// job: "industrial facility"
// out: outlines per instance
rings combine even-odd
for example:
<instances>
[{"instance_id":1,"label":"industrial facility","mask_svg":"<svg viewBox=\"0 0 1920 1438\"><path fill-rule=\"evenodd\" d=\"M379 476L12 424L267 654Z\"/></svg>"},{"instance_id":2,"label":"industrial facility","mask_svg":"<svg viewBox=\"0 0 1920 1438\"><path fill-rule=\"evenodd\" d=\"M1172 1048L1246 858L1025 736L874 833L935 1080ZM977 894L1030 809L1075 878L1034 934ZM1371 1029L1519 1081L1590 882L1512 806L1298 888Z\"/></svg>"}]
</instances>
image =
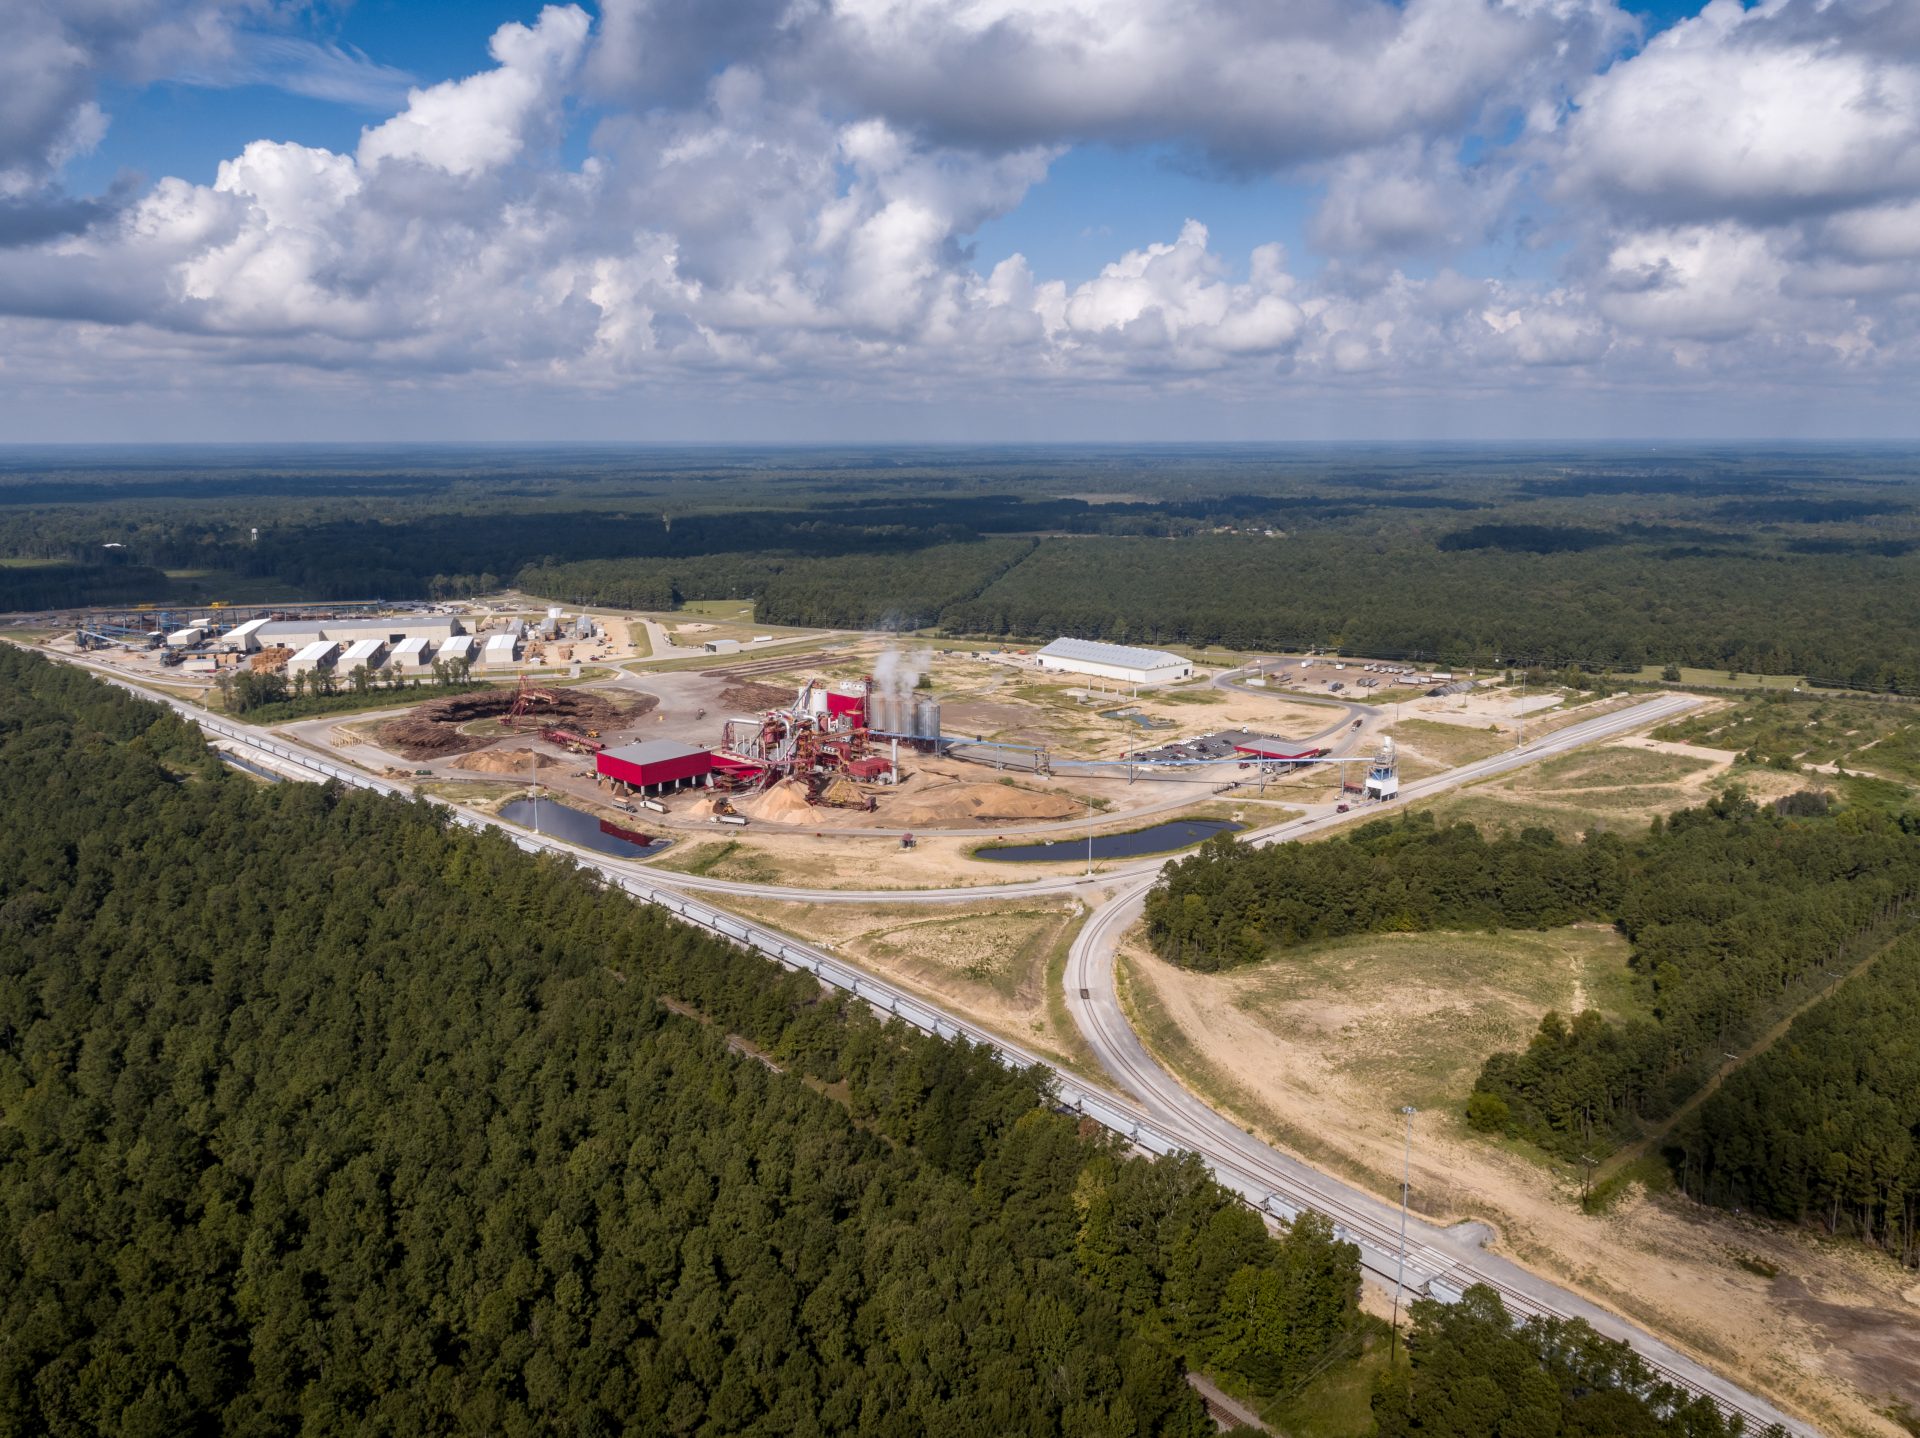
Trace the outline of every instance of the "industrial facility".
<instances>
[{"instance_id":1,"label":"industrial facility","mask_svg":"<svg viewBox=\"0 0 1920 1438\"><path fill-rule=\"evenodd\" d=\"M319 639L333 640L348 646L369 639L378 639L383 645L417 637L440 643L466 631L460 620L454 616L409 615L389 618L359 618L345 619L301 618L281 620L258 620L239 626L226 636L227 642L250 652L266 647L301 648Z\"/></svg>"},{"instance_id":2,"label":"industrial facility","mask_svg":"<svg viewBox=\"0 0 1920 1438\"><path fill-rule=\"evenodd\" d=\"M653 794L706 782L714 769L714 757L711 752L668 740L648 740L601 751L596 756L596 771L601 777L618 782L634 792Z\"/></svg>"},{"instance_id":3,"label":"industrial facility","mask_svg":"<svg viewBox=\"0 0 1920 1438\"><path fill-rule=\"evenodd\" d=\"M1192 661L1164 651L1062 637L1039 651L1037 658L1041 670L1099 677L1138 687L1165 684L1192 677Z\"/></svg>"}]
</instances>

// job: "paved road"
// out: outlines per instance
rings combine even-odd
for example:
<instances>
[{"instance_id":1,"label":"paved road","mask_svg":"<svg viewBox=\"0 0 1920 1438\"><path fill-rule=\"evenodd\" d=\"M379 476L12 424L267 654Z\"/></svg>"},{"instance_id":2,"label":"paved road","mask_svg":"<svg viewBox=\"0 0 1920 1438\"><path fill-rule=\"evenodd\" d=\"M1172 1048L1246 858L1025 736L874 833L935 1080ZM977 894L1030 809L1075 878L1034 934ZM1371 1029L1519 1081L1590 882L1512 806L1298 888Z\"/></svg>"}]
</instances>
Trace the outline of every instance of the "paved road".
<instances>
[{"instance_id":1,"label":"paved road","mask_svg":"<svg viewBox=\"0 0 1920 1438\"><path fill-rule=\"evenodd\" d=\"M1113 957L1119 938L1136 920L1162 860L1144 861L1111 900L1099 906L1070 951L1066 979L1068 1009L1123 1094L1098 1088L1031 1051L807 944L704 904L683 890L694 887L817 902L955 902L1008 893L1052 893L1086 887L1085 878L972 889L921 891L811 891L690 880L692 876L664 874L512 828L486 815L455 808L456 819L469 827L499 827L522 849L566 854L641 899L799 969L931 1034L958 1036L992 1047L1011 1063L1049 1068L1061 1106L1092 1118L1152 1153L1196 1152L1218 1180L1265 1214L1287 1221L1307 1207L1326 1214L1357 1248L1371 1280L1449 1299L1476 1281L1498 1289L1513 1312L1582 1317L1606 1334L1629 1342L1658 1372L1762 1426L1774 1423L1810 1437L1816 1432L1619 1317L1483 1248L1486 1230L1468 1223L1447 1230L1414 1218L1409 1224L1403 1271L1398 1243L1399 1209L1267 1146L1217 1114L1154 1063L1124 1017L1113 988ZM1406 786L1403 798L1420 798L1681 713L1700 701L1669 695L1563 729L1528 747ZM211 735L283 772L306 772L382 792L405 794L408 788L349 768L321 754L294 748L265 730L212 716L109 671L112 682L171 706ZM1350 817L1324 814L1257 831L1248 841L1269 844L1302 836Z\"/></svg>"}]
</instances>

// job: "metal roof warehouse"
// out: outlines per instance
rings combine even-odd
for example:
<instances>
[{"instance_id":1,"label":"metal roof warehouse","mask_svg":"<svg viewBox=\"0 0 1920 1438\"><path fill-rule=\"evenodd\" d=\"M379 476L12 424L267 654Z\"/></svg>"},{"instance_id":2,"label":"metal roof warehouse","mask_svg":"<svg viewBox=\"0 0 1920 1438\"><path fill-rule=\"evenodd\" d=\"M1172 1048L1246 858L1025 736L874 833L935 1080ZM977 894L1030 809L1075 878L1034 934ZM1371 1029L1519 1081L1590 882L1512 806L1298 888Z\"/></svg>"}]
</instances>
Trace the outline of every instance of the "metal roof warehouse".
<instances>
[{"instance_id":1,"label":"metal roof warehouse","mask_svg":"<svg viewBox=\"0 0 1920 1438\"><path fill-rule=\"evenodd\" d=\"M656 739L632 743L603 751L596 756L596 769L600 776L621 782L638 789L652 789L699 779L713 771L713 756L709 751L695 748L670 740Z\"/></svg>"},{"instance_id":2,"label":"metal roof warehouse","mask_svg":"<svg viewBox=\"0 0 1920 1438\"><path fill-rule=\"evenodd\" d=\"M1194 668L1189 660L1165 651L1062 637L1039 650L1038 661L1043 670L1087 674L1137 684L1159 684L1190 677Z\"/></svg>"}]
</instances>

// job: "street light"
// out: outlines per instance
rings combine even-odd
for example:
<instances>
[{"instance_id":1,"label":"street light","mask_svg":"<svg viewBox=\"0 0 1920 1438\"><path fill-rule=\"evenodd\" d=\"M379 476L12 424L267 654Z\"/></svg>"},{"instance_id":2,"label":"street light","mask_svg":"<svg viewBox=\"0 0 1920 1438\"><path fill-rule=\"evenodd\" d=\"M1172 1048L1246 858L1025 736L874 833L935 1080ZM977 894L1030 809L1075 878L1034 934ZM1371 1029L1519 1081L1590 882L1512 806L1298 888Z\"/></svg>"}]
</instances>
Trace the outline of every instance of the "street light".
<instances>
[{"instance_id":1,"label":"street light","mask_svg":"<svg viewBox=\"0 0 1920 1438\"><path fill-rule=\"evenodd\" d=\"M1399 1232L1399 1247L1390 1344L1390 1364L1397 1349L1397 1327L1404 1277L1408 1199L1410 1183L1410 1155L1412 1119L1417 1110L1412 1106L1407 1105L1400 1108L1405 1120L1405 1135L1403 1153L1403 1174L1401 1216Z\"/></svg>"},{"instance_id":2,"label":"street light","mask_svg":"<svg viewBox=\"0 0 1920 1438\"><path fill-rule=\"evenodd\" d=\"M1085 795L1089 828L1088 837L1087 860L1087 877L1091 877L1093 873L1093 845L1094 841L1092 796L1089 790Z\"/></svg>"}]
</instances>

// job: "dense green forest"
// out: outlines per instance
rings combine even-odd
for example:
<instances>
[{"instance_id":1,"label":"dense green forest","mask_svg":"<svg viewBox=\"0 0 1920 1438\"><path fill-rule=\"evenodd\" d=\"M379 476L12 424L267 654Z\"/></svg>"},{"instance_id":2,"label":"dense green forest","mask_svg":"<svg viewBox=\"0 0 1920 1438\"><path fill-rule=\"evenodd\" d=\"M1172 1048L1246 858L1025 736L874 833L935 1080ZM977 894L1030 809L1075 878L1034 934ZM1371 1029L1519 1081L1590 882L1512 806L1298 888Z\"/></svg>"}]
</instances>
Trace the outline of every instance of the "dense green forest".
<instances>
[{"instance_id":1,"label":"dense green forest","mask_svg":"<svg viewBox=\"0 0 1920 1438\"><path fill-rule=\"evenodd\" d=\"M929 449L456 449L98 454L0 453L0 562L0 609L221 599L460 597L510 584L558 601L662 609L695 599L752 598L768 623L938 629L957 634L1078 637L1261 649L1321 644L1374 655L1620 666L1673 662L1920 693L1920 459L1891 449L1713 450L1239 446L1136 448L1087 446Z\"/></svg>"},{"instance_id":2,"label":"dense green forest","mask_svg":"<svg viewBox=\"0 0 1920 1438\"><path fill-rule=\"evenodd\" d=\"M1181 1372L1208 1363L1259 1393L1295 1388L1353 1325L1358 1256L1314 1218L1276 1240L1195 1163L1133 1160L1045 1108L1041 1075L1006 1071L987 1051L902 1031L776 967L605 891L577 869L453 827L435 807L306 785L261 786L225 773L182 722L74 671L0 650L0 773L14 802L0 816L0 1375L0 1434L392 1431L1199 1434L1211 1431ZM729 1050L727 1032L757 1045L768 1064Z\"/></svg>"},{"instance_id":3,"label":"dense green forest","mask_svg":"<svg viewBox=\"0 0 1920 1438\"><path fill-rule=\"evenodd\" d=\"M1920 1266L1920 1042L1916 1042L1916 1015L1920 1015L1920 937L1906 937L1891 947L1870 967L1794 1021L1784 1039L1730 1076L1675 1139L1676 1170L1687 1190L1714 1202L1750 1209L1793 1222L1819 1221L1829 1232L1852 1231L1879 1243L1906 1264Z\"/></svg>"},{"instance_id":4,"label":"dense green forest","mask_svg":"<svg viewBox=\"0 0 1920 1438\"><path fill-rule=\"evenodd\" d=\"M1730 1428L1713 1404L1662 1381L1626 1346L1602 1338L1582 1321L1532 1317L1516 1327L1495 1291L1476 1285L1455 1305L1420 1298L1412 1304L1411 1373L1397 1372L1375 1390L1373 1406L1379 1438L1656 1438L1715 1438Z\"/></svg>"},{"instance_id":5,"label":"dense green forest","mask_svg":"<svg viewBox=\"0 0 1920 1438\"><path fill-rule=\"evenodd\" d=\"M1544 829L1487 837L1467 822L1438 826L1429 812L1375 821L1324 843L1250 847L1223 835L1170 867L1146 903L1148 942L1168 961L1207 971L1263 960L1292 946L1351 933L1550 926L1585 918L1612 920L1631 944L1630 967L1645 1015L1616 1024L1594 1011L1546 1015L1527 1049L1488 1057L1466 1111L1476 1128L1514 1133L1570 1157L1637 1136L1644 1121L1666 1118L1697 1090L1727 1050L1741 1046L1830 981L1908 934L1920 885L1920 827L1874 813L1793 801L1762 808L1735 789L1704 807L1675 813L1634 843L1604 832L1567 845ZM1912 1206L1920 1202L1920 1086L1896 1087L1910 1069L1863 1020L1859 1039L1821 1058L1820 1123L1807 1126L1807 1072L1778 1059L1749 1071L1754 1096L1733 1137L1711 1126L1736 1114L1723 1096L1705 1108L1697 1157L1677 1155L1688 1190L1732 1205L1757 1188L1756 1167L1770 1151L1756 1136L1755 1124L1801 1157L1774 1199L1801 1218L1847 1194L1852 1231L1911 1253ZM1897 963L1843 1000L1872 1006L1879 1026L1894 1024L1912 993L1894 983ZM1918 1004L1903 1009L1909 1043ZM1715 1179L1697 1183L1695 1166Z\"/></svg>"}]
</instances>

